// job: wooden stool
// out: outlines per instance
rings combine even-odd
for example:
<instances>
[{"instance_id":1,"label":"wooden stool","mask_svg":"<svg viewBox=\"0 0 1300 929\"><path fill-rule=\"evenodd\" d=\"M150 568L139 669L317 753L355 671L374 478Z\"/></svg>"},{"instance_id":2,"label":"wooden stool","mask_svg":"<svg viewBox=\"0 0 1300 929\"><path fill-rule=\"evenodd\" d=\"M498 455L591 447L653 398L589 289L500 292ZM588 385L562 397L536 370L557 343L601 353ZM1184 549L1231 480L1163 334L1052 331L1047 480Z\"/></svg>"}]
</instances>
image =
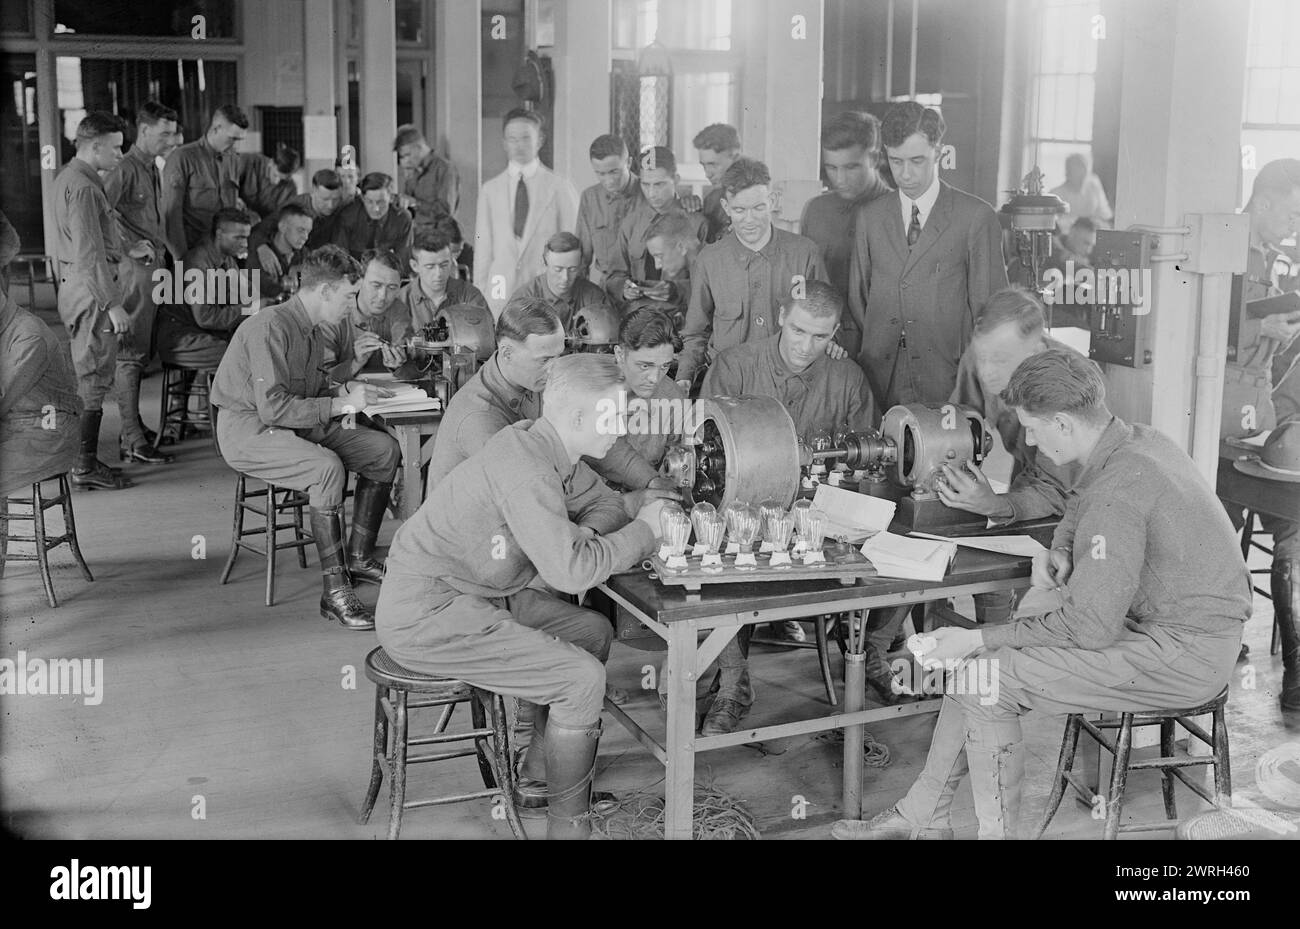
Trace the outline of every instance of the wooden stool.
<instances>
[{"instance_id":1,"label":"wooden stool","mask_svg":"<svg viewBox=\"0 0 1300 929\"><path fill-rule=\"evenodd\" d=\"M457 680L424 675L399 666L381 647L371 651L365 661L365 674L376 686L371 779L358 821L367 824L377 799L386 766L390 775L390 810L388 839L398 839L404 810L489 798L500 798L509 827L516 838L527 838L513 803L514 773L511 765L507 718L502 697ZM406 766L470 756L476 755L485 790L440 797L406 800ZM408 738L409 710L435 706L443 708L432 736ZM455 706L468 702L474 728L464 733L445 733ZM413 747L463 742L472 741L471 747L411 756L407 751ZM491 708L491 727L486 724L484 706ZM408 694L422 694L424 699L408 700Z\"/></svg>"},{"instance_id":2,"label":"wooden stool","mask_svg":"<svg viewBox=\"0 0 1300 929\"><path fill-rule=\"evenodd\" d=\"M1247 510L1242 529L1241 547L1243 558L1248 563L1251 548L1257 549L1271 557L1273 553L1272 547L1265 545L1254 538L1256 517L1255 511ZM1275 612L1272 628L1269 652L1270 656L1276 655L1280 649L1280 630ZM1272 601L1271 588L1264 589L1254 585L1252 579L1253 591ZM1261 574L1271 575L1271 565L1267 568L1248 569L1251 575Z\"/></svg>"},{"instance_id":3,"label":"wooden stool","mask_svg":"<svg viewBox=\"0 0 1300 929\"><path fill-rule=\"evenodd\" d=\"M203 429L215 430L207 413L201 415L190 411L190 398L198 398L206 410L210 390L211 372L163 363L163 381L160 396L159 430L157 444L161 446L167 443L185 441L188 432L196 432ZM195 374L193 381L187 384L188 377Z\"/></svg>"},{"instance_id":4,"label":"wooden stool","mask_svg":"<svg viewBox=\"0 0 1300 929\"><path fill-rule=\"evenodd\" d=\"M48 551L60 545L67 544L87 581L94 580L79 548L73 511L70 484L67 473L32 483L31 498L21 497L0 498L0 577L7 560L37 562L50 607L55 609L58 605L48 564ZM45 523L45 509L61 504L64 522L63 534L51 537L47 534ZM9 522L30 521L33 525L33 534L29 536L12 535L9 531ZM10 554L7 547L10 541L34 543L35 551L31 554ZM50 479L58 482L58 495L47 500L42 494L42 484ZM30 508L26 513L13 514L8 511L10 506L24 506Z\"/></svg>"},{"instance_id":5,"label":"wooden stool","mask_svg":"<svg viewBox=\"0 0 1300 929\"><path fill-rule=\"evenodd\" d=\"M1226 687L1216 698L1200 706L1177 710L1124 712L1118 720L1089 721L1081 714L1072 714L1068 717L1054 783L1043 820L1033 837L1041 838L1058 808L1068 784L1086 796L1091 792L1073 776L1072 769L1080 731L1084 731L1115 756L1106 804L1106 816L1103 839L1113 840L1122 832L1174 829L1178 827L1173 778L1177 778L1199 796L1218 807L1229 805L1231 796L1229 741L1225 721L1225 708L1228 692ZM1129 770L1152 769L1161 770L1163 799L1167 821L1120 826L1120 819ZM1160 725L1160 758L1130 762L1133 727ZM1211 756L1174 756L1175 723L1182 726L1188 733L1210 746ZM1203 765L1213 766L1215 787L1213 796L1185 775L1181 768ZM1191 717L1213 714L1212 734L1207 735ZM1118 739L1112 744L1101 730L1118 728Z\"/></svg>"},{"instance_id":6,"label":"wooden stool","mask_svg":"<svg viewBox=\"0 0 1300 929\"><path fill-rule=\"evenodd\" d=\"M266 561L266 606L274 605L276 552L292 548L297 549L299 566L307 568L305 548L314 544L314 539L304 525L303 508L309 505L306 493L266 483L264 488L250 491L247 486L249 480L259 480L237 472L235 492L235 504L231 550L220 580L223 586L227 581L240 549L244 548L264 557ZM262 518L263 524L252 528L244 528L244 512L252 512ZM278 533L283 530L293 530L293 538L289 541L279 542ZM244 540L248 537L261 535L266 539L262 547ZM292 522L280 522L280 514L291 513Z\"/></svg>"}]
</instances>

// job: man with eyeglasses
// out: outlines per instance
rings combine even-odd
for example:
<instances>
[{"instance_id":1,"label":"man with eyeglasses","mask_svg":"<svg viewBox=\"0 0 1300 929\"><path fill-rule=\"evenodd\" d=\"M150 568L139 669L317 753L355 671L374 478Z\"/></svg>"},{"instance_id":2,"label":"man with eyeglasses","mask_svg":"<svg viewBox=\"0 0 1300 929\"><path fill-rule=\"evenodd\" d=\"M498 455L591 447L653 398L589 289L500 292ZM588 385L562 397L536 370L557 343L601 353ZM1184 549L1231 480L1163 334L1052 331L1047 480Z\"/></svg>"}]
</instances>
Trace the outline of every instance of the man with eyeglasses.
<instances>
[{"instance_id":1,"label":"man with eyeglasses","mask_svg":"<svg viewBox=\"0 0 1300 929\"><path fill-rule=\"evenodd\" d=\"M552 236L546 243L543 254L544 271L516 290L507 307L535 300L543 302L555 312L567 333L574 313L591 304L608 304L604 290L581 276L581 243L573 233L561 232Z\"/></svg>"},{"instance_id":2,"label":"man with eyeglasses","mask_svg":"<svg viewBox=\"0 0 1300 929\"><path fill-rule=\"evenodd\" d=\"M721 240L702 249L692 269L691 293L683 336L684 345L676 379L686 391L711 360L727 348L776 334L780 306L810 280L828 279L818 246L808 238L774 227L770 172L764 163L741 156L729 166L720 179L723 206L731 220L731 230ZM833 358L843 357L845 350L831 341L825 351Z\"/></svg>"}]
</instances>

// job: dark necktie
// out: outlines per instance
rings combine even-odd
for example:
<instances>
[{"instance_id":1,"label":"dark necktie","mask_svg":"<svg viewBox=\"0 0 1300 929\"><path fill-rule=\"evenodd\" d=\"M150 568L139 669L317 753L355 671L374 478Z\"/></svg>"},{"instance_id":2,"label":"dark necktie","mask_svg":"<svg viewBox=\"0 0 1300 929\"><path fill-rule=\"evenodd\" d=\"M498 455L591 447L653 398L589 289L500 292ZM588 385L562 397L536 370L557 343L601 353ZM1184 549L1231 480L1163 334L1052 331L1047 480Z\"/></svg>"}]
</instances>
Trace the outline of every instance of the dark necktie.
<instances>
[{"instance_id":1,"label":"dark necktie","mask_svg":"<svg viewBox=\"0 0 1300 929\"><path fill-rule=\"evenodd\" d=\"M919 239L921 234L921 227L919 211L919 207L914 203L912 209L911 221L907 233L907 241L909 248L915 245Z\"/></svg>"},{"instance_id":2,"label":"dark necktie","mask_svg":"<svg viewBox=\"0 0 1300 929\"><path fill-rule=\"evenodd\" d=\"M153 188L154 200L154 209L157 220L161 225L162 217L162 210L161 203L162 197L160 177L156 164L151 161L149 165L150 175Z\"/></svg>"},{"instance_id":3,"label":"dark necktie","mask_svg":"<svg viewBox=\"0 0 1300 929\"><path fill-rule=\"evenodd\" d=\"M514 234L516 238L523 238L529 207L529 199L524 177L521 172L515 192L514 211Z\"/></svg>"}]
</instances>

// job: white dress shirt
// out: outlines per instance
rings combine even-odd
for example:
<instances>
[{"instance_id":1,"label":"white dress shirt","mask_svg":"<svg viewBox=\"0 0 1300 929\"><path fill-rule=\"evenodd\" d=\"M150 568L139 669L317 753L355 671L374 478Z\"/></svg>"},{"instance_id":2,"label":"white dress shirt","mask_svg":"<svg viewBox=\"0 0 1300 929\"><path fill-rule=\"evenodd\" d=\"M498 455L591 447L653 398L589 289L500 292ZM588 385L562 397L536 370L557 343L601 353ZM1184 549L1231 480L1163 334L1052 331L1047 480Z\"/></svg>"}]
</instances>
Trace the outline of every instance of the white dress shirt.
<instances>
[{"instance_id":1,"label":"white dress shirt","mask_svg":"<svg viewBox=\"0 0 1300 929\"><path fill-rule=\"evenodd\" d=\"M914 201L900 191L900 203L904 227L905 231L910 227L912 220L912 210L914 204L919 210L919 220L920 226L923 230L940 192L940 185L937 171L930 186L918 199Z\"/></svg>"}]
</instances>

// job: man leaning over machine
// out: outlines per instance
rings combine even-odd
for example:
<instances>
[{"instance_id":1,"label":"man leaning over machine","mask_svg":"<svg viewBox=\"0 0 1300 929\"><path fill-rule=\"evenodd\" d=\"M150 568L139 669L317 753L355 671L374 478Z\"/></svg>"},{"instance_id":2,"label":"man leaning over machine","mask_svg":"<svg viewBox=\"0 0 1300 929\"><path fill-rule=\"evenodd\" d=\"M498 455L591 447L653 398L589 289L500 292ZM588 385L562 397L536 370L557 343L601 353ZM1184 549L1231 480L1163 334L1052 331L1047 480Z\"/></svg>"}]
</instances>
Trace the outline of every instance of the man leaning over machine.
<instances>
[{"instance_id":1,"label":"man leaning over machine","mask_svg":"<svg viewBox=\"0 0 1300 929\"><path fill-rule=\"evenodd\" d=\"M1233 530L1221 505L1183 449L1149 426L1127 424L1109 412L1099 368L1070 349L1050 349L1021 362L1001 396L1025 428L1025 440L1058 465L1078 464L1082 471L1050 549L1034 559L1033 586L1060 590L1062 607L1044 615L983 629L941 628L932 633L936 646L922 656L926 664L966 658L989 662L997 681L993 701L981 694L945 694L924 769L901 802L868 821L841 820L831 830L837 839L952 838L950 814L955 787L969 771L980 838L1015 838L1026 757L1020 718L1031 708L1055 715L1091 711L1125 712L1195 706L1213 699L1229 682L1251 606L1250 582Z\"/></svg>"},{"instance_id":2,"label":"man leaning over machine","mask_svg":"<svg viewBox=\"0 0 1300 929\"><path fill-rule=\"evenodd\" d=\"M521 770L522 777L548 783L548 838L584 838L590 834L589 806L612 629L606 617L531 586L537 577L562 593L577 594L636 564L654 548L663 500L649 500L630 521L620 496L606 487L581 459L603 457L619 436L608 424L626 384L617 362L608 355L580 354L551 362L541 418L505 427L437 484L418 512L397 531L376 610L378 640L396 662L414 671L448 677L535 704L534 736Z\"/></svg>"}]
</instances>

